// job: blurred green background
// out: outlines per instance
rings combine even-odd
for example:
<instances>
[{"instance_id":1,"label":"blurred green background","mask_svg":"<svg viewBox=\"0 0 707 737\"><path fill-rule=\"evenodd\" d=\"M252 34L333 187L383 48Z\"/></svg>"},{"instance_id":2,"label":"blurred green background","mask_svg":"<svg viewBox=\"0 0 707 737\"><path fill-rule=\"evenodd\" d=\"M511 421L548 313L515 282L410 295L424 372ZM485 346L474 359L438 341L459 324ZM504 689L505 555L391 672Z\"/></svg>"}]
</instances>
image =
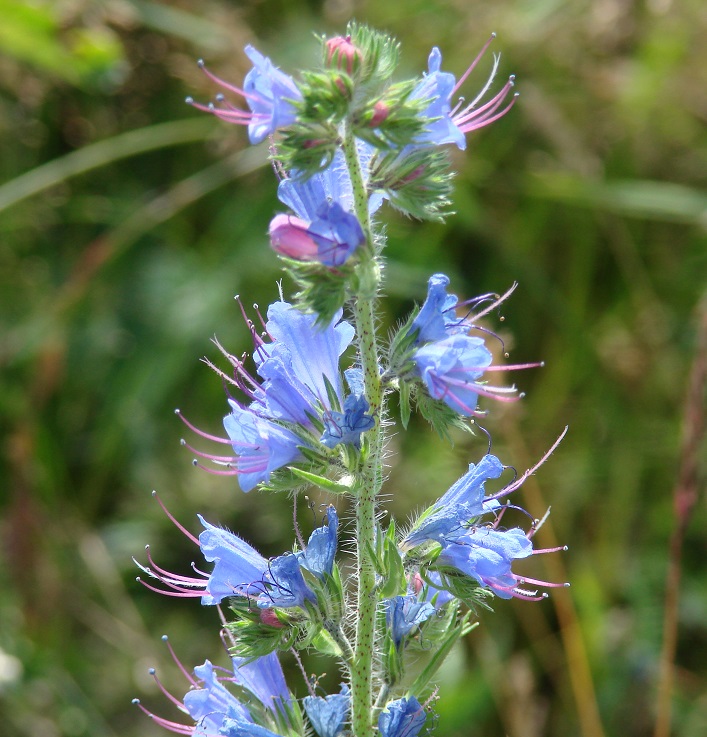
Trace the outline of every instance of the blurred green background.
<instances>
[{"instance_id":1,"label":"blurred green background","mask_svg":"<svg viewBox=\"0 0 707 737\"><path fill-rule=\"evenodd\" d=\"M394 34L403 42L402 74L422 71L431 45L441 46L446 69L461 74L492 30L498 33L502 77L514 71L522 97L507 118L471 136L467 153L453 152L458 172L454 216L446 226L415 222L387 213L389 299L383 321L391 325L423 297L429 273L445 270L460 297L520 285L503 312L502 334L514 362L544 359L547 367L514 377L527 398L509 407L495 406L486 426L494 435L494 452L522 471L542 455L567 423L571 431L554 456L525 486L517 499L538 517L552 504L553 514L537 541L569 543L569 553L535 559L531 575L573 582L545 603L499 602L442 671L436 734L445 737L650 735L655 719L665 586L687 381L697 342L696 308L707 288L707 8L702 0L508 0L422 0L354 3L349 0L0 0L0 336L1 386L0 733L6 737L130 737L166 734L129 704L134 695L164 717L179 718L146 673L151 665L180 696L187 687L159 639L165 632L189 668L207 657L223 662L215 613L195 602L158 597L137 584L132 560L148 541L164 567L185 572L196 551L163 515L149 493L156 488L173 513L194 531L197 513L242 532L267 555L291 546L292 508L285 496L243 495L234 482L193 470L174 407L203 428L217 433L226 407L220 381L198 359L218 356L212 335L237 354L250 342L232 296L265 305L277 296L278 263L266 244L267 223L279 207L265 148L249 149L245 131L194 112L183 97L207 100L216 92L195 63L202 56L213 70L238 83L249 67L241 48L251 42L289 72L315 62L318 48L311 32L340 33L351 16ZM703 495L687 528L682 566L672 734L701 737L707 734L707 514ZM485 449L485 438L456 437L453 449L420 422L392 439L388 509L401 517L439 496ZM470 97L483 82L490 58L465 86ZM337 682L331 663L311 666ZM704 442L697 448L704 487ZM305 534L313 522L300 510Z\"/></svg>"}]
</instances>

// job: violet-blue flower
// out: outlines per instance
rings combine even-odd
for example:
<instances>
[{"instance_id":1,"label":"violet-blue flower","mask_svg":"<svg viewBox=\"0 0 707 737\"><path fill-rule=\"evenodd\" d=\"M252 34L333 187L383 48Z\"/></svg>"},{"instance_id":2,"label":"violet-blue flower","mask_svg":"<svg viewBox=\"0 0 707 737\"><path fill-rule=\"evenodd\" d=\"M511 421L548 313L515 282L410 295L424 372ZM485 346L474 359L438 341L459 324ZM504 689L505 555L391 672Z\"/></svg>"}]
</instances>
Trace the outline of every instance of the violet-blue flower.
<instances>
[{"instance_id":1,"label":"violet-blue flower","mask_svg":"<svg viewBox=\"0 0 707 737\"><path fill-rule=\"evenodd\" d=\"M310 536L305 550L296 554L301 566L321 579L326 575L332 575L337 545L339 519L334 505L329 505L327 509L327 523L315 529Z\"/></svg>"},{"instance_id":2,"label":"violet-blue flower","mask_svg":"<svg viewBox=\"0 0 707 737\"><path fill-rule=\"evenodd\" d=\"M237 473L240 487L244 492L248 492L259 483L268 481L273 471L302 457L298 446L301 442L293 432L265 418L259 416L248 408L243 408L233 400L229 400L232 412L224 417L223 423L237 457L229 460L229 467Z\"/></svg>"},{"instance_id":3,"label":"violet-blue flower","mask_svg":"<svg viewBox=\"0 0 707 737\"><path fill-rule=\"evenodd\" d=\"M224 121L247 126L250 142L255 145L277 130L296 121L296 109L293 103L302 99L302 95L293 79L274 66L269 58L264 56L249 44L245 49L246 54L253 64L253 68L245 76L243 90L227 82L210 72L200 60L199 65L213 81L228 91L244 98L251 111L240 109L227 102L222 94L217 95L216 102L225 106L219 107L213 104L205 105L194 102L192 98L187 98L188 103L201 110L212 113Z\"/></svg>"},{"instance_id":4,"label":"violet-blue flower","mask_svg":"<svg viewBox=\"0 0 707 737\"><path fill-rule=\"evenodd\" d=\"M264 609L275 607L304 607L306 601L316 602L316 597L309 587L305 583L297 556L292 553L288 553L274 559L270 562L268 571L264 578L264 591L258 599L258 606Z\"/></svg>"},{"instance_id":5,"label":"violet-blue flower","mask_svg":"<svg viewBox=\"0 0 707 737\"><path fill-rule=\"evenodd\" d=\"M232 671L213 666L209 660L194 668L194 677L190 676L169 645L173 658L181 671L188 679L191 687L181 701L168 693L158 680L154 669L149 669L160 688L181 711L189 715L196 724L192 726L157 716L141 705L137 698L133 702L157 724L175 733L195 737L213 737L226 734L239 734L256 736L275 734L253 722L258 709L253 709L255 699L273 716L273 722L289 722L288 711L292 702L276 652L252 660L237 657L231 658ZM227 684L235 684L248 693L248 706L227 689ZM229 732L233 723L238 724L242 732ZM168 642L165 635L163 641Z\"/></svg>"},{"instance_id":6,"label":"violet-blue flower","mask_svg":"<svg viewBox=\"0 0 707 737\"><path fill-rule=\"evenodd\" d=\"M258 372L265 380L260 391L255 394L256 400L255 405L271 418L312 427L311 418L307 415L318 416L324 410L331 410L327 386L331 387L339 399L343 399L343 388L339 365L340 356L353 340L355 330L348 322L341 320L342 311L338 311L328 326L321 329L316 323L316 315L302 313L287 302L274 302L268 309L268 320L265 326L267 334L272 342L260 344L253 355Z\"/></svg>"},{"instance_id":7,"label":"violet-blue flower","mask_svg":"<svg viewBox=\"0 0 707 737\"><path fill-rule=\"evenodd\" d=\"M469 416L475 413L479 395L492 394L496 397L503 389L496 387L488 387L482 382L478 381L492 362L492 356L481 337L462 335L453 335L442 340L429 343L416 350L413 358L417 372L432 397L443 401L459 414ZM505 391L515 391L511 388Z\"/></svg>"},{"instance_id":8,"label":"violet-blue flower","mask_svg":"<svg viewBox=\"0 0 707 737\"><path fill-rule=\"evenodd\" d=\"M218 730L226 717L239 718L248 721L252 721L249 710L229 691L225 687L214 671L214 667L210 661L206 660L203 665L194 668L195 675L198 680L199 687L189 690L184 697L183 702L185 709L196 724L193 735L205 735L218 734Z\"/></svg>"},{"instance_id":9,"label":"violet-blue flower","mask_svg":"<svg viewBox=\"0 0 707 737\"><path fill-rule=\"evenodd\" d=\"M423 708L413 695L409 698L402 698L388 703L385 710L380 715L378 721L378 727L381 737L416 737L424 726L427 716Z\"/></svg>"},{"instance_id":10,"label":"violet-blue flower","mask_svg":"<svg viewBox=\"0 0 707 737\"><path fill-rule=\"evenodd\" d=\"M533 554L532 542L522 529L499 530L485 526L474 526L443 548L434 565L450 566L475 579L483 586L489 588L499 597L506 599L519 595L517 589L520 577L511 572L511 567L514 560L527 557Z\"/></svg>"},{"instance_id":11,"label":"violet-blue flower","mask_svg":"<svg viewBox=\"0 0 707 737\"><path fill-rule=\"evenodd\" d=\"M303 699L303 706L311 724L318 737L336 737L342 731L348 717L350 706L350 694L348 686L343 683L339 694L331 694L324 697L308 696Z\"/></svg>"},{"instance_id":12,"label":"violet-blue flower","mask_svg":"<svg viewBox=\"0 0 707 737\"><path fill-rule=\"evenodd\" d=\"M456 481L444 495L432 505L432 512L426 514L422 520L404 539L402 545L403 549L409 549L426 541L449 541L465 533L471 520L499 507L496 495L487 499L485 495L485 481L499 477L503 471L504 467L496 456L488 454L477 464L470 463L466 474Z\"/></svg>"},{"instance_id":13,"label":"violet-blue flower","mask_svg":"<svg viewBox=\"0 0 707 737\"><path fill-rule=\"evenodd\" d=\"M514 85L514 76L510 77L500 91L484 104L480 104L494 80L498 66L500 56L494 56L492 71L482 90L466 105L461 98L452 110L452 97L460 88L469 75L477 65L495 36L494 33L457 83L452 74L441 71L442 55L437 47L433 48L428 59L428 72L413 92L414 98L431 100L424 115L432 119L424 135L418 140L422 143L441 145L452 143L462 150L466 148L465 134L488 125L506 114L514 104L515 95L503 109L503 104Z\"/></svg>"},{"instance_id":14,"label":"violet-blue flower","mask_svg":"<svg viewBox=\"0 0 707 737\"><path fill-rule=\"evenodd\" d=\"M365 236L360 223L355 215L353 191L344 155L339 150L328 168L305 179L297 171L282 180L278 188L278 198L291 208L296 217L277 215L270 224L271 246L282 255L304 261L316 260L328 266L335 267L343 265L359 246L365 242ZM368 177L368 166L374 150L369 144L359 141L357 147L365 184ZM383 201L383 195L374 192L369 199L369 214L375 213Z\"/></svg>"},{"instance_id":15,"label":"violet-blue flower","mask_svg":"<svg viewBox=\"0 0 707 737\"><path fill-rule=\"evenodd\" d=\"M237 717L235 718L228 718L224 719L217 733L221 737L281 737L278 734L262 726ZM212 737L212 735L204 735L204 737Z\"/></svg>"},{"instance_id":16,"label":"violet-blue flower","mask_svg":"<svg viewBox=\"0 0 707 737\"><path fill-rule=\"evenodd\" d=\"M386 622L396 646L399 648L404 638L408 636L413 629L419 626L436 613L435 607L427 601L419 601L416 595L411 594L403 596L397 596L384 601L386 618Z\"/></svg>"},{"instance_id":17,"label":"violet-blue flower","mask_svg":"<svg viewBox=\"0 0 707 737\"><path fill-rule=\"evenodd\" d=\"M459 332L466 332L469 327L456 317L455 308L458 301L456 295L448 294L446 289L449 284L449 278L443 274L434 274L428 281L428 292L426 300L411 325L410 332L416 332L416 343L421 344L433 341L438 341Z\"/></svg>"},{"instance_id":18,"label":"violet-blue flower","mask_svg":"<svg viewBox=\"0 0 707 737\"><path fill-rule=\"evenodd\" d=\"M145 573L161 582L168 590L160 590L143 581L144 586L165 594L180 597L201 597L202 605L217 605L230 596L241 596L255 599L260 608L283 607L304 607L306 601L316 602L316 598L305 582L296 556L290 552L269 561L259 554L253 547L236 535L227 530L210 524L199 515L200 520L204 528L198 540L175 522L192 541L198 544L206 561L214 564L211 574L195 569L199 576L186 576L168 572L155 563L147 546L149 567L136 563Z\"/></svg>"}]
</instances>

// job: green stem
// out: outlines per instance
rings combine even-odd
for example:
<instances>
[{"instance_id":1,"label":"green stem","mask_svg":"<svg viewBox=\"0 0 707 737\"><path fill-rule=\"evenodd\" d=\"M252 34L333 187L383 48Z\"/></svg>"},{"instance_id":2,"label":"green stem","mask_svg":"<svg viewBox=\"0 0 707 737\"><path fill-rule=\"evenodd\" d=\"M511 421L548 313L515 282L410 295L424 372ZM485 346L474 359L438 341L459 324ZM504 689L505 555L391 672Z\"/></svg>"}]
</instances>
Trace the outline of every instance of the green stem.
<instances>
[{"instance_id":1,"label":"green stem","mask_svg":"<svg viewBox=\"0 0 707 737\"><path fill-rule=\"evenodd\" d=\"M354 656L351 672L352 728L354 737L371 737L373 733L373 677L376 611L375 570L372 555L375 548L375 522L376 500L382 482L381 465L383 434L380 419L383 401L375 323L376 296L380 278L368 213L368 196L363 180L353 134L348 129L343 146L353 188L356 215L366 236L366 247L361 253L352 305L364 381L365 395L377 424L368 434L368 454L359 471L356 486L357 608L356 614L357 620Z\"/></svg>"}]
</instances>

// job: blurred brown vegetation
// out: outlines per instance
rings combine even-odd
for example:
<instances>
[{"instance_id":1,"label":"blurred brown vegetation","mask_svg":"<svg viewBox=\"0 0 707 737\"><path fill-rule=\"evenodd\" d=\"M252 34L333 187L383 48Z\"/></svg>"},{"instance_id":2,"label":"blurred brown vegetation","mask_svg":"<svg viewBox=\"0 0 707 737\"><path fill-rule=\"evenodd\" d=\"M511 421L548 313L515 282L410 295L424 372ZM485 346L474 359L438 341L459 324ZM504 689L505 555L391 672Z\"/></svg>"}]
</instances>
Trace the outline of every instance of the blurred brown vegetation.
<instances>
[{"instance_id":1,"label":"blurred brown vegetation","mask_svg":"<svg viewBox=\"0 0 707 737\"><path fill-rule=\"evenodd\" d=\"M570 544L569 553L534 560L534 575L570 579L572 588L541 604L500 602L442 671L436 734L449 737L650 735L655 717L664 596L687 379L697 343L695 310L707 287L707 6L700 0L475 1L221 0L0 0L0 359L1 363L0 732L8 737L131 737L164 733L129 704L136 694L162 715L174 715L146 673L152 664L178 695L187 688L158 638L165 632L189 667L221 652L214 613L191 601L162 599L137 585L132 560L149 541L165 567L183 571L196 552L163 515L149 494L155 487L177 518L195 530L197 513L246 533L265 554L277 554L291 545L291 508L287 498L241 493L235 483L197 472L178 443L183 430L172 411L177 406L202 427L217 431L226 408L219 381L198 359L216 355L213 334L235 353L247 349L248 339L232 296L265 304L277 296L278 263L266 244L266 226L278 206L266 149L249 149L244 131L194 113L183 97L209 99L214 91L195 63L200 56L225 77L240 81L248 66L241 47L251 42L289 72L316 62L315 32L341 32L350 16L389 31L403 41L403 74L421 72L432 44L443 49L445 69L461 73L492 30L504 75L515 71L521 96L510 116L472 136L467 152L457 154L456 214L444 227L387 216L389 294L384 320L392 325L423 295L429 273L445 270L462 297L520 285L504 311L503 338L514 362L544 359L546 368L517 377L527 398L507 409L495 407L487 424L500 458L522 470L539 458L567 423L571 430L558 451L526 486L520 501L539 517L552 504L552 517L537 539ZM707 581L705 555L704 443L697 447L702 496L685 531L673 708L673 735L684 737L707 735ZM392 441L388 509L400 518L440 495L485 449L485 438L458 437L452 449L419 421Z\"/></svg>"}]
</instances>

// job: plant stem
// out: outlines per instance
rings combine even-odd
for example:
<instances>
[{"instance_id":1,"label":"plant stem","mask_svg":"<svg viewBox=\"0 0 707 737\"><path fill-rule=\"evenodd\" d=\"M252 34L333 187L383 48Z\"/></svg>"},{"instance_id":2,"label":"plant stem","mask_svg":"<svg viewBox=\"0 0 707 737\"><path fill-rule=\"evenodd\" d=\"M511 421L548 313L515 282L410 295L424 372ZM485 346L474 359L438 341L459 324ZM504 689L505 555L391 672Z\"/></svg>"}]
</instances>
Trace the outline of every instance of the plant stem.
<instances>
[{"instance_id":1,"label":"plant stem","mask_svg":"<svg viewBox=\"0 0 707 737\"><path fill-rule=\"evenodd\" d=\"M381 469L383 434L380 420L383 398L375 323L376 296L380 278L368 213L368 197L363 180L354 137L349 128L346 134L343 147L353 188L356 215L366 236L366 248L362 251L352 303L366 398L370 407L370 412L376 419L375 427L368 434L368 454L359 471L356 488L357 610L357 620L354 656L351 672L352 728L354 737L370 737L373 733L373 676L376 608L375 571L372 557L375 547L375 522L376 500L382 481Z\"/></svg>"}]
</instances>

